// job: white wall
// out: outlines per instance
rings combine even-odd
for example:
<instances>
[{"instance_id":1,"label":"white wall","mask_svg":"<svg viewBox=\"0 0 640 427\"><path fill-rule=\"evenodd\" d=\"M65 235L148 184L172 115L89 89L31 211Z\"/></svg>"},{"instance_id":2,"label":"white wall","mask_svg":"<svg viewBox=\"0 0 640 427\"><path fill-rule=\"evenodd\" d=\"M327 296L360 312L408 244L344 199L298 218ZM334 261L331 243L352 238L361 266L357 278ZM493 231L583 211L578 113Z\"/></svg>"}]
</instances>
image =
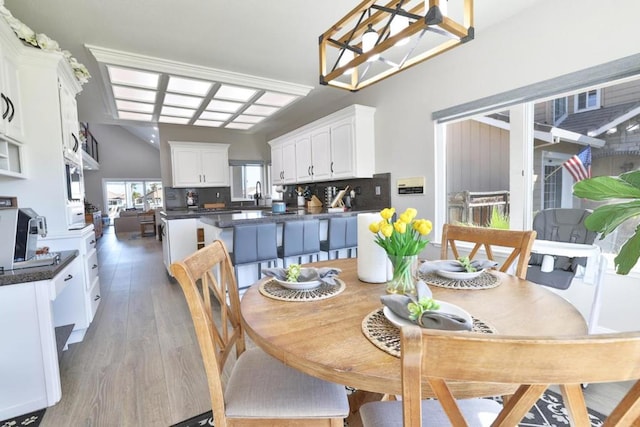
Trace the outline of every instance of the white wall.
<instances>
[{"instance_id":1,"label":"white wall","mask_svg":"<svg viewBox=\"0 0 640 427\"><path fill-rule=\"evenodd\" d=\"M104 212L102 183L103 179L157 179L161 178L159 150L117 125L90 124L89 130L99 143L99 157L100 169L96 171L84 170L85 192L87 201L94 205Z\"/></svg>"}]
</instances>

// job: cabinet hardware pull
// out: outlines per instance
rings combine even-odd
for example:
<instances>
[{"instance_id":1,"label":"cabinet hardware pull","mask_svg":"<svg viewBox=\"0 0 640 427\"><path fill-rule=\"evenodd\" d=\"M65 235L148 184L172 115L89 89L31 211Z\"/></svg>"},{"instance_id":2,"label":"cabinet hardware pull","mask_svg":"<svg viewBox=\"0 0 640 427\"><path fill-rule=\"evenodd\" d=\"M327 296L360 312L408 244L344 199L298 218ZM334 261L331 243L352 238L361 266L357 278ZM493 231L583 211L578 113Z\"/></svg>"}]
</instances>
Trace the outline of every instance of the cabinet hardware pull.
<instances>
[{"instance_id":1,"label":"cabinet hardware pull","mask_svg":"<svg viewBox=\"0 0 640 427\"><path fill-rule=\"evenodd\" d=\"M203 178L203 182L206 182L206 175L203 174L202 176Z\"/></svg>"},{"instance_id":2,"label":"cabinet hardware pull","mask_svg":"<svg viewBox=\"0 0 640 427\"><path fill-rule=\"evenodd\" d=\"M314 173L314 167L312 164L311 169L311 175L315 174Z\"/></svg>"},{"instance_id":3,"label":"cabinet hardware pull","mask_svg":"<svg viewBox=\"0 0 640 427\"><path fill-rule=\"evenodd\" d=\"M5 95L0 93L0 97L4 100L6 107L6 111L4 111L2 115L2 119L6 119L7 116L9 112L9 106L8 99Z\"/></svg>"},{"instance_id":4,"label":"cabinet hardware pull","mask_svg":"<svg viewBox=\"0 0 640 427\"><path fill-rule=\"evenodd\" d=\"M311 173L311 166L309 166L308 169L308 174L310 177Z\"/></svg>"},{"instance_id":5,"label":"cabinet hardware pull","mask_svg":"<svg viewBox=\"0 0 640 427\"><path fill-rule=\"evenodd\" d=\"M73 277L70 273L64 280L65 282L71 280Z\"/></svg>"},{"instance_id":6,"label":"cabinet hardware pull","mask_svg":"<svg viewBox=\"0 0 640 427\"><path fill-rule=\"evenodd\" d=\"M96 301L100 299L101 298L100 295L96 295L94 299L94 301Z\"/></svg>"},{"instance_id":7,"label":"cabinet hardware pull","mask_svg":"<svg viewBox=\"0 0 640 427\"><path fill-rule=\"evenodd\" d=\"M333 166L334 162L332 161L330 165L330 170L332 174L334 171Z\"/></svg>"},{"instance_id":8,"label":"cabinet hardware pull","mask_svg":"<svg viewBox=\"0 0 640 427\"><path fill-rule=\"evenodd\" d=\"M97 240L93 239L90 241L90 244L93 244L97 242L95 241Z\"/></svg>"},{"instance_id":9,"label":"cabinet hardware pull","mask_svg":"<svg viewBox=\"0 0 640 427\"><path fill-rule=\"evenodd\" d=\"M72 133L71 135L73 138L75 142L73 147L73 151L76 153L79 147L79 141L77 137Z\"/></svg>"},{"instance_id":10,"label":"cabinet hardware pull","mask_svg":"<svg viewBox=\"0 0 640 427\"><path fill-rule=\"evenodd\" d=\"M15 109L14 105L12 101L9 97L6 97L7 100L11 107L11 113L8 119L9 123L10 122L13 120L15 113Z\"/></svg>"},{"instance_id":11,"label":"cabinet hardware pull","mask_svg":"<svg viewBox=\"0 0 640 427\"><path fill-rule=\"evenodd\" d=\"M92 269L94 269L98 267L98 265L97 264L93 264Z\"/></svg>"}]
</instances>

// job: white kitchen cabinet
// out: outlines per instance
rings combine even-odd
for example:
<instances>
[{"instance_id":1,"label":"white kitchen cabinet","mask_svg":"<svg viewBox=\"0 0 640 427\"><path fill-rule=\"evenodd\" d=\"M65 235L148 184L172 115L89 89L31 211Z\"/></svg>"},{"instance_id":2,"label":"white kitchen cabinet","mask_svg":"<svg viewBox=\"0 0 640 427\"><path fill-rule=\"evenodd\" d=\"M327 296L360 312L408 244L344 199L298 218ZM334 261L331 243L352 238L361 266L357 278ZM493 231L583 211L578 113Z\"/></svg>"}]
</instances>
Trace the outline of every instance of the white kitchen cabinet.
<instances>
[{"instance_id":1,"label":"white kitchen cabinet","mask_svg":"<svg viewBox=\"0 0 640 427\"><path fill-rule=\"evenodd\" d=\"M69 302L67 306L74 307L82 313L82 321L76 322L68 343L74 343L82 341L86 332L94 317L101 299L100 291L99 268L96 246L97 242L92 224L80 230L71 231L62 235L49 233L47 237L38 239L52 251L79 250L80 284L78 294L74 296L73 303Z\"/></svg>"},{"instance_id":2,"label":"white kitchen cabinet","mask_svg":"<svg viewBox=\"0 0 640 427\"><path fill-rule=\"evenodd\" d=\"M77 103L75 97L75 93L61 81L59 81L60 101L60 110L62 134L61 132L63 154L65 158L77 165L82 166L82 151L79 136L79 127L77 111Z\"/></svg>"},{"instance_id":3,"label":"white kitchen cabinet","mask_svg":"<svg viewBox=\"0 0 640 427\"><path fill-rule=\"evenodd\" d=\"M163 242L163 260L166 268L169 275L173 276L170 271L170 267L173 262L182 260L197 250L197 218L175 219L170 219L162 218L163 232L162 236Z\"/></svg>"},{"instance_id":4,"label":"white kitchen cabinet","mask_svg":"<svg viewBox=\"0 0 640 427\"><path fill-rule=\"evenodd\" d=\"M3 103L2 118L4 128L4 132L6 136L16 141L23 141L24 137L22 118L22 105L20 93L20 86L17 63L12 55L4 54L2 60L2 99Z\"/></svg>"},{"instance_id":5,"label":"white kitchen cabinet","mask_svg":"<svg viewBox=\"0 0 640 427\"><path fill-rule=\"evenodd\" d=\"M324 126L302 134L296 138L296 182L301 183L316 181L323 181L331 179L331 135L329 126Z\"/></svg>"},{"instance_id":6,"label":"white kitchen cabinet","mask_svg":"<svg viewBox=\"0 0 640 427\"><path fill-rule=\"evenodd\" d=\"M358 105L353 105L302 127L269 142L272 148L272 173L275 179L280 172L279 180L274 179L274 184L302 183L314 181L327 181L352 178L371 178L375 171L375 153L374 120L375 108ZM295 143L295 158L287 160L295 166L296 175L293 181L286 181L282 178L284 167L283 153L286 145L292 141Z\"/></svg>"},{"instance_id":7,"label":"white kitchen cabinet","mask_svg":"<svg viewBox=\"0 0 640 427\"><path fill-rule=\"evenodd\" d=\"M0 312L4 321L0 322L0 341L3 347L0 353L0 419L6 419L54 405L61 399L61 387L55 327L85 322L84 313L78 306L82 304L82 268L80 258L75 258L51 279L0 286Z\"/></svg>"},{"instance_id":8,"label":"white kitchen cabinet","mask_svg":"<svg viewBox=\"0 0 640 427\"><path fill-rule=\"evenodd\" d=\"M281 185L295 183L296 181L296 145L295 140L288 140L272 146L271 156L272 162L272 183L275 185Z\"/></svg>"},{"instance_id":9,"label":"white kitchen cabinet","mask_svg":"<svg viewBox=\"0 0 640 427\"><path fill-rule=\"evenodd\" d=\"M17 178L26 178L24 166L23 144L9 140L4 140L0 139L0 175L10 176Z\"/></svg>"},{"instance_id":10,"label":"white kitchen cabinet","mask_svg":"<svg viewBox=\"0 0 640 427\"><path fill-rule=\"evenodd\" d=\"M229 186L229 177L228 144L199 143L170 141L171 153L172 175L173 186L178 188L191 187Z\"/></svg>"}]
</instances>

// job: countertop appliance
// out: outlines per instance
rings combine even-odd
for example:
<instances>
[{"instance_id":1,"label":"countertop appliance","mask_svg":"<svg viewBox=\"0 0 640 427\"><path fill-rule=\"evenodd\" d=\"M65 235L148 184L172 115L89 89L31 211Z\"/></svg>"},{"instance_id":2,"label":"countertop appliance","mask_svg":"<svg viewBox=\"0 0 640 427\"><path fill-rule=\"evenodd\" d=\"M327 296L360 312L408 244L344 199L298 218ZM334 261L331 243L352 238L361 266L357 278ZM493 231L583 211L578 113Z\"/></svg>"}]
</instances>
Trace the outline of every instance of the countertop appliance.
<instances>
[{"instance_id":1,"label":"countertop appliance","mask_svg":"<svg viewBox=\"0 0 640 427\"><path fill-rule=\"evenodd\" d=\"M14 197L6 197L2 196L0 199L0 241L3 242L0 246L0 271L5 269L9 270L13 269L13 264L15 245L16 232L17 214L18 216L17 199Z\"/></svg>"},{"instance_id":2,"label":"countertop appliance","mask_svg":"<svg viewBox=\"0 0 640 427\"><path fill-rule=\"evenodd\" d=\"M15 234L15 244L13 258L12 269L16 269L48 265L58 262L60 258L58 253L51 253L37 254L38 236L46 237L47 233L47 229L46 218L37 214L33 209L27 208L18 208L16 222L14 226Z\"/></svg>"},{"instance_id":3,"label":"countertop appliance","mask_svg":"<svg viewBox=\"0 0 640 427\"><path fill-rule=\"evenodd\" d=\"M198 207L199 199L198 193L195 191L191 190L186 192L186 206L189 208L196 208Z\"/></svg>"}]
</instances>

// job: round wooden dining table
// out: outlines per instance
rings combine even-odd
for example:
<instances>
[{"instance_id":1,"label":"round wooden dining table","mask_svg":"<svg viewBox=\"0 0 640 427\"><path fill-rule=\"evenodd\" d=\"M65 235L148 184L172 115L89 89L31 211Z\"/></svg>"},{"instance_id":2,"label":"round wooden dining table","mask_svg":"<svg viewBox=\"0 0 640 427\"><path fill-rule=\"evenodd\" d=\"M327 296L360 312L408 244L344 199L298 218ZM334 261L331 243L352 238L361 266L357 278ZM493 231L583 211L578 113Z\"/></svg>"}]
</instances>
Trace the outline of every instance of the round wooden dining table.
<instances>
[{"instance_id":1,"label":"round wooden dining table","mask_svg":"<svg viewBox=\"0 0 640 427\"><path fill-rule=\"evenodd\" d=\"M259 289L260 285L272 278L265 278L250 287L242 297L241 311L246 333L257 346L289 366L319 378L371 392L393 395L401 395L400 359L374 346L362 331L362 322L367 315L381 307L380 296L385 294L385 284L364 283L358 279L356 259L341 259L308 264L315 267L329 266L341 269L339 277L346 285L344 291L332 297L315 301L282 301L263 295ZM452 289L430 286L435 299L455 304L491 327L495 334L517 336L574 336L587 334L587 324L578 310L565 299L544 287L519 278L492 270L499 280L499 285L489 289ZM478 397L512 394L514 387L497 384L450 382L451 390L457 398ZM429 395L430 387L424 382L425 397Z\"/></svg>"}]
</instances>

